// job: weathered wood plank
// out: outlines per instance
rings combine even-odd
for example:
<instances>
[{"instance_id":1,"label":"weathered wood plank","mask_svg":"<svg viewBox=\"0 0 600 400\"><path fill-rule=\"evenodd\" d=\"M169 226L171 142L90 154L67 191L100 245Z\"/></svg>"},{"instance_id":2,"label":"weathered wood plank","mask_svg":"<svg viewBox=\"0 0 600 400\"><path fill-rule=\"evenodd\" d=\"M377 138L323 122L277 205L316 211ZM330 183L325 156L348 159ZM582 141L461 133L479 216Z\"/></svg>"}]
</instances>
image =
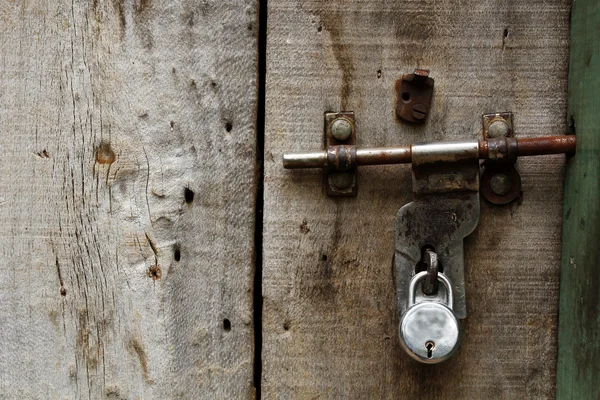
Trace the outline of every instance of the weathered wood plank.
<instances>
[{"instance_id":1,"label":"weathered wood plank","mask_svg":"<svg viewBox=\"0 0 600 400\"><path fill-rule=\"evenodd\" d=\"M0 398L82 398L141 399L160 398L247 398L253 396L252 274L255 174L256 52L257 20L255 0L216 2L139 0L49 1L2 2L0 6L0 146L3 156L0 162L0 338Z\"/></svg>"},{"instance_id":2,"label":"weathered wood plank","mask_svg":"<svg viewBox=\"0 0 600 400\"><path fill-rule=\"evenodd\" d=\"M461 349L453 359L439 366L421 366L409 360L399 349L392 268L394 215L412 196L408 166L366 167L359 171L360 189L356 199L330 199L321 190L321 171L284 171L280 159L283 152L321 149L323 111L356 111L359 146L383 146L429 140L478 137L482 112L512 110L519 136L561 134L565 127L570 1L564 0L519 2L503 0L384 1L326 1L270 0L269 5L265 156L263 397L267 398L432 398L553 398L555 386L563 156L551 156L518 161L523 180L523 201L507 207L483 206L479 229L466 242L466 269L468 312ZM430 69L436 82L432 113L424 127L410 127L394 119L394 80L417 67Z\"/></svg>"},{"instance_id":3,"label":"weathered wood plank","mask_svg":"<svg viewBox=\"0 0 600 400\"><path fill-rule=\"evenodd\" d=\"M568 110L572 130L577 134L577 155L566 164L563 235L558 344L557 399L598 399L600 395L600 278L598 264L600 257L600 157L600 120L597 112L600 107L600 4L596 1L577 0L572 9Z\"/></svg>"}]
</instances>

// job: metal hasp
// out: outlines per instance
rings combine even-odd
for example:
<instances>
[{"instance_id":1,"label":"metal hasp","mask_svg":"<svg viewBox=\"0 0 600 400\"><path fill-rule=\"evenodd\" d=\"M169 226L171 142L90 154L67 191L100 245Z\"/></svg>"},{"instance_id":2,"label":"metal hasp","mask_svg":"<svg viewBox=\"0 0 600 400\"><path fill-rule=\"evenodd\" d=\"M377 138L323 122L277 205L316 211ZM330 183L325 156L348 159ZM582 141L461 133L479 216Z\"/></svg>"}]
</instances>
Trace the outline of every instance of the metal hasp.
<instances>
[{"instance_id":1,"label":"metal hasp","mask_svg":"<svg viewBox=\"0 0 600 400\"><path fill-rule=\"evenodd\" d=\"M396 83L397 100L396 103L396 113L399 118L407 122L416 123L423 123L430 108L434 85L434 80L429 75L429 70L417 69L413 73L403 75Z\"/></svg>"},{"instance_id":2,"label":"metal hasp","mask_svg":"<svg viewBox=\"0 0 600 400\"><path fill-rule=\"evenodd\" d=\"M466 318L466 300L464 278L464 269L463 240L476 228L479 218L479 148L477 140L463 142L444 142L424 144L416 144L412 146L412 167L414 201L403 206L397 214L395 225L395 269L398 312L401 317L407 310L410 282L414 275L419 272L420 261L426 249L433 249L437 255L438 268L451 282L454 299L453 309L459 319ZM425 295L419 292L416 297Z\"/></svg>"}]
</instances>

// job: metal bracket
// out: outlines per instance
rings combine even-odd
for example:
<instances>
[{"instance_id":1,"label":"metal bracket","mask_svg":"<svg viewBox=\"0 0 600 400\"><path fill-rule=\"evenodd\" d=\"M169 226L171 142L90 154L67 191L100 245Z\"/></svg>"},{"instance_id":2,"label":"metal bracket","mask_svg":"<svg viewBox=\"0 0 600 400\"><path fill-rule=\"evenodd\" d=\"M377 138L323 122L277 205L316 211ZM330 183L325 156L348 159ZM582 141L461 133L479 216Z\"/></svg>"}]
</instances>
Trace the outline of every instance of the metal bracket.
<instances>
[{"instance_id":1,"label":"metal bracket","mask_svg":"<svg viewBox=\"0 0 600 400\"><path fill-rule=\"evenodd\" d=\"M479 190L479 160L485 160L485 171L481 178L483 194L488 187L495 193L494 185L503 185L498 168L513 168L517 156L527 156L576 152L576 136L558 136L517 139L513 137L512 113L499 113L484 116L484 139L454 142L420 143L409 146L361 149L356 148L356 130L353 113L325 113L325 133L326 151L283 154L283 166L288 169L307 168L326 168L327 193L331 196L355 196L357 191L356 170L359 165L374 165L412 163L413 188L415 199L401 208L396 215L394 266L397 294L397 309L401 319L407 309L412 277L426 269L428 278L415 293L416 301L433 302L443 301L445 294L454 295L452 311L457 318L464 319L467 314L464 271L464 238L473 232L478 223L480 213ZM446 289L436 291L435 277L447 280L452 293L444 293ZM431 352L435 342L424 342L424 346ZM507 175L511 186L518 181ZM400 326L401 339L406 331ZM520 177L517 184L520 192ZM486 173L492 177L487 181Z\"/></svg>"},{"instance_id":2,"label":"metal bracket","mask_svg":"<svg viewBox=\"0 0 600 400\"><path fill-rule=\"evenodd\" d=\"M413 187L416 197L414 201L403 206L397 214L395 225L395 269L398 313L401 317L407 308L409 283L414 275L419 272L419 266L423 253L427 249L433 249L437 255L440 268L450 280L455 297L453 310L458 318L466 318L466 301L464 277L464 258L463 241L477 226L480 212L479 199L479 147L474 141L446 142L426 144L416 144L412 146L412 163ZM419 290L417 296L424 296Z\"/></svg>"},{"instance_id":3,"label":"metal bracket","mask_svg":"<svg viewBox=\"0 0 600 400\"><path fill-rule=\"evenodd\" d=\"M512 112L501 112L497 113L484 114L482 117L484 139L508 137L514 137L513 118Z\"/></svg>"},{"instance_id":4,"label":"metal bracket","mask_svg":"<svg viewBox=\"0 0 600 400\"><path fill-rule=\"evenodd\" d=\"M396 103L396 113L399 118L405 121L413 123L420 123L424 121L430 108L432 95L434 86L434 79L429 76L429 70L416 69L413 73L404 75L396 83L397 100Z\"/></svg>"},{"instance_id":5,"label":"metal bracket","mask_svg":"<svg viewBox=\"0 0 600 400\"><path fill-rule=\"evenodd\" d=\"M490 202L497 205L507 204L513 201L519 197L521 193L521 177L515 167L517 148L517 142L514 138L513 115L511 112L502 112L500 113L484 114L482 117L484 140L506 138L507 153L508 157L492 160L487 160L483 162L484 171L481 176L481 192L485 199Z\"/></svg>"},{"instance_id":6,"label":"metal bracket","mask_svg":"<svg viewBox=\"0 0 600 400\"><path fill-rule=\"evenodd\" d=\"M347 112L331 113L329 112L325 114L325 124L324 129L325 135L325 146L327 150L327 167L325 170L325 183L328 196L345 197L353 197L357 195L358 188L356 154L356 128L354 112Z\"/></svg>"}]
</instances>

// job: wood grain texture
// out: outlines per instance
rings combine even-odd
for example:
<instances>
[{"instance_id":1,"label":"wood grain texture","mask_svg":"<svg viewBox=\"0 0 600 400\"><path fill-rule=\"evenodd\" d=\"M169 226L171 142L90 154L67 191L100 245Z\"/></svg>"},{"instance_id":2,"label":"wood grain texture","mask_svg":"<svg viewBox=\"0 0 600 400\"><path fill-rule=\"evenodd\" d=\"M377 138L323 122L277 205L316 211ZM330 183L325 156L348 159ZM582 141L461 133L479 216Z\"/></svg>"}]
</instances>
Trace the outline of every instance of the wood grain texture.
<instances>
[{"instance_id":1,"label":"wood grain texture","mask_svg":"<svg viewBox=\"0 0 600 400\"><path fill-rule=\"evenodd\" d=\"M429 140L476 138L481 132L481 113L513 110L518 137L565 133L570 1L564 0L541 1L479 0L397 1L375 0L320 1L270 0L269 4L265 154L263 398L303 399L376 398L471 399L553 398L555 391L558 293L559 281L563 156L545 156L518 161L523 183L522 200L506 208L483 204L479 228L465 243L468 316L463 324L464 340L456 357L439 366L423 366L411 361L400 351L392 268L394 215L412 197L409 166L360 167L357 199L328 199L322 190L322 171L286 171L280 165L283 152L321 149L324 111L356 111L359 146L387 146ZM394 113L394 80L418 67L430 69L435 82L432 111L425 126L409 126L396 121Z\"/></svg>"},{"instance_id":2,"label":"wood grain texture","mask_svg":"<svg viewBox=\"0 0 600 400\"><path fill-rule=\"evenodd\" d=\"M574 3L571 24L571 41L568 106L568 113L571 129L577 136L576 156L569 159L566 169L565 180L564 213L558 344L557 388L557 399L598 399L600 395L600 277L598 269L600 254L600 158L600 121L597 114L600 104L600 4L596 1L582 0Z\"/></svg>"},{"instance_id":3,"label":"wood grain texture","mask_svg":"<svg viewBox=\"0 0 600 400\"><path fill-rule=\"evenodd\" d=\"M253 230L254 225L257 1L253 0L209 1L107 0L81 1L43 0L0 3L0 147L3 156L0 160L0 338L0 398L101 399L252 398L253 333L252 322Z\"/></svg>"}]
</instances>

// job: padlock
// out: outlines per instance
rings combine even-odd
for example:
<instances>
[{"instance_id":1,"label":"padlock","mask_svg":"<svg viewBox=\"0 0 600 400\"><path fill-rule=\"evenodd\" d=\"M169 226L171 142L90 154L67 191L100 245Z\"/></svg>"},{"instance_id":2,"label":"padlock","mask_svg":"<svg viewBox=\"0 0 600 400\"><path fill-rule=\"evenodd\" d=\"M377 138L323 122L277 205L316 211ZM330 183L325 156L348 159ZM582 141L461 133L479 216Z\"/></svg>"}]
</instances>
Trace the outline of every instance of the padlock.
<instances>
[{"instance_id":1,"label":"padlock","mask_svg":"<svg viewBox=\"0 0 600 400\"><path fill-rule=\"evenodd\" d=\"M401 345L412 358L423 363L432 364L439 363L448 359L454 354L460 345L461 337L460 324L453 310L453 299L452 286L448 278L442 273L437 274L437 279L443 284L445 291L445 304L436 296L422 296L419 303L416 303L416 291L419 283L426 278L428 272L424 271L415 275L412 279L409 286L408 307L401 319L399 332Z\"/></svg>"}]
</instances>

